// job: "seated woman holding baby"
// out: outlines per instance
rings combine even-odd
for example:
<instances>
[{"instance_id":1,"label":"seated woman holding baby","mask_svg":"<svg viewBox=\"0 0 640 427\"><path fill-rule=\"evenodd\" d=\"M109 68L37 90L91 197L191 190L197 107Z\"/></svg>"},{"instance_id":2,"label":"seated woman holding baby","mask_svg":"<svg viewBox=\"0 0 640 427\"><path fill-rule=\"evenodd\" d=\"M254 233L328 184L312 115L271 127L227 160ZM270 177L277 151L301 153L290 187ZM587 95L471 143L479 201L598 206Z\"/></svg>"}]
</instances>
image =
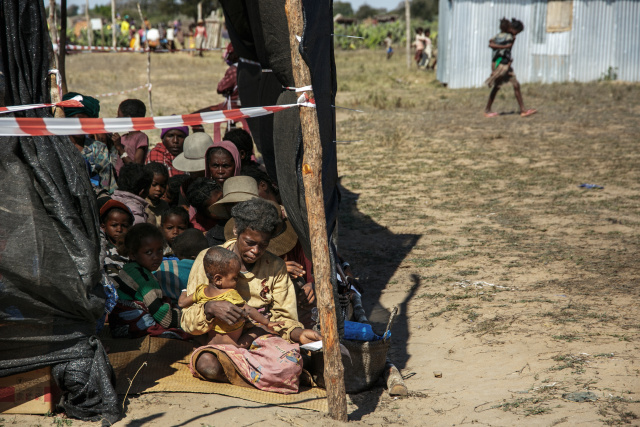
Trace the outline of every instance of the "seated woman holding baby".
<instances>
[{"instance_id":1,"label":"seated woman holding baby","mask_svg":"<svg viewBox=\"0 0 640 427\"><path fill-rule=\"evenodd\" d=\"M304 344L322 339L319 333L305 328L298 320L295 289L289 277L284 261L266 250L272 237L281 224L279 212L273 204L261 199L252 199L235 205L231 212L235 222L234 233L236 237L221 245L235 254L228 262L212 262L213 253L207 254L208 250L202 251L195 260L189 279L186 294L182 299L188 306L183 309L181 326L187 332L194 335L207 335L208 344L195 350L191 358L190 367L195 376L209 381L228 382L243 386L251 385L264 390L288 393L297 391L297 382L301 367L297 343ZM300 367L287 372L283 371L283 361ZM241 322L242 333L235 332L228 336L223 336L236 329L230 325L237 325ZM270 318L259 316L251 309L245 311L245 304ZM286 377L295 371L296 378ZM254 319L255 324L248 319Z\"/></svg>"}]
</instances>

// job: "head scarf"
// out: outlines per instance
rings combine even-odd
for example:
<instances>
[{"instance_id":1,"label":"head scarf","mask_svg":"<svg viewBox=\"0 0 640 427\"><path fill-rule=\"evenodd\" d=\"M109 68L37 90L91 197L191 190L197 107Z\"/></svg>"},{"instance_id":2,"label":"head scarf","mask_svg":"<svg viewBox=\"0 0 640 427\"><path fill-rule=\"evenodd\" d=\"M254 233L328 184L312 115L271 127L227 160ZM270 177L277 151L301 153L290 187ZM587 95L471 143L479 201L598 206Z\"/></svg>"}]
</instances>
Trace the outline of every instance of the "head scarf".
<instances>
[{"instance_id":1,"label":"head scarf","mask_svg":"<svg viewBox=\"0 0 640 427\"><path fill-rule=\"evenodd\" d=\"M162 129L161 134L161 139L163 138L166 133L172 130L177 130L182 131L187 137L189 134L189 127L187 126L179 126L175 127L167 128Z\"/></svg>"},{"instance_id":2,"label":"head scarf","mask_svg":"<svg viewBox=\"0 0 640 427\"><path fill-rule=\"evenodd\" d=\"M100 110L100 102L96 99L90 96L86 96L75 92L69 92L62 96L63 102L79 95L83 98L81 102L83 105L83 107L64 107L64 112L66 117L70 117L74 116L78 114L85 114L91 118L98 118Z\"/></svg>"},{"instance_id":3,"label":"head scarf","mask_svg":"<svg viewBox=\"0 0 640 427\"><path fill-rule=\"evenodd\" d=\"M208 149L205 155L205 177L211 177L209 169L209 153L212 149L217 148L222 148L230 153L235 163L235 167L233 176L239 176L241 168L241 162L239 153L237 147L231 141L226 140L222 141L214 142L212 146Z\"/></svg>"}]
</instances>

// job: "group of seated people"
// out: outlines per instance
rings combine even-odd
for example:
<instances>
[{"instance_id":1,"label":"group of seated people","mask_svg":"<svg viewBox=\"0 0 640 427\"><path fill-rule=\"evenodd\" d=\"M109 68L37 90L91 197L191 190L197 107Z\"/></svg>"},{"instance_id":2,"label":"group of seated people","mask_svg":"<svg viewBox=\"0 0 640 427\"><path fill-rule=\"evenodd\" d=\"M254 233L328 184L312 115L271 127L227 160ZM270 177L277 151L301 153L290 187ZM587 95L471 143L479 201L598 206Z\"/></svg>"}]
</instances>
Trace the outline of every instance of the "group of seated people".
<instances>
[{"instance_id":1,"label":"group of seated people","mask_svg":"<svg viewBox=\"0 0 640 427\"><path fill-rule=\"evenodd\" d=\"M238 378L264 390L287 393L296 391L301 365L298 345L320 340L311 265L280 203L278 188L253 156L253 142L249 133L241 129L229 130L223 141L215 142L204 132L189 133L189 127L162 129L161 141L147 153L148 138L140 131L123 135L83 135L70 137L84 158L97 195L101 233L101 256L107 278L105 316L100 323L108 322L110 333L117 338L135 338L147 335L180 339L195 339L201 346L194 351L190 366L194 375L205 380L234 382ZM98 117L99 102L89 97L83 97L83 108L65 108L67 117ZM126 100L119 106L118 117L139 117L145 115L144 103L138 100Z\"/></svg>"}]
</instances>

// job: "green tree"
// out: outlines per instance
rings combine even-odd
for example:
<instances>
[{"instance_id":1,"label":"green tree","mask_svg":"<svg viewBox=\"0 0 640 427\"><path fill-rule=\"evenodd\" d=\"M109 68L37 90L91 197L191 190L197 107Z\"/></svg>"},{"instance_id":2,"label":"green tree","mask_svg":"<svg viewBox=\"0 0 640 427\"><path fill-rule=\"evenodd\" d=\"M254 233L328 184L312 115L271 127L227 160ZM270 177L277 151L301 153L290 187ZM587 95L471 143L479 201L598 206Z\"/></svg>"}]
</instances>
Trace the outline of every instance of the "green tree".
<instances>
[{"instance_id":1,"label":"green tree","mask_svg":"<svg viewBox=\"0 0 640 427\"><path fill-rule=\"evenodd\" d=\"M79 6L74 4L67 7L67 16L70 17L75 16L79 14Z\"/></svg>"},{"instance_id":2,"label":"green tree","mask_svg":"<svg viewBox=\"0 0 640 427\"><path fill-rule=\"evenodd\" d=\"M219 4L217 0L182 0L180 6L180 12L186 15L192 17L195 21L197 18L197 6L200 1L202 1L202 10L203 18L209 16L211 12L219 7Z\"/></svg>"},{"instance_id":3,"label":"green tree","mask_svg":"<svg viewBox=\"0 0 640 427\"><path fill-rule=\"evenodd\" d=\"M340 14L346 17L350 17L354 15L354 12L351 3L347 2L337 1L333 3L333 9L334 15Z\"/></svg>"},{"instance_id":4,"label":"green tree","mask_svg":"<svg viewBox=\"0 0 640 427\"><path fill-rule=\"evenodd\" d=\"M438 0L412 0L410 5L411 17L413 19L422 19L428 21L433 21L438 13ZM404 3L400 3L394 12L404 17L405 10Z\"/></svg>"},{"instance_id":5,"label":"green tree","mask_svg":"<svg viewBox=\"0 0 640 427\"><path fill-rule=\"evenodd\" d=\"M367 4L362 4L355 14L355 17L359 20L363 20L377 15L386 12L386 9L382 8L381 9L377 9L372 7Z\"/></svg>"}]
</instances>

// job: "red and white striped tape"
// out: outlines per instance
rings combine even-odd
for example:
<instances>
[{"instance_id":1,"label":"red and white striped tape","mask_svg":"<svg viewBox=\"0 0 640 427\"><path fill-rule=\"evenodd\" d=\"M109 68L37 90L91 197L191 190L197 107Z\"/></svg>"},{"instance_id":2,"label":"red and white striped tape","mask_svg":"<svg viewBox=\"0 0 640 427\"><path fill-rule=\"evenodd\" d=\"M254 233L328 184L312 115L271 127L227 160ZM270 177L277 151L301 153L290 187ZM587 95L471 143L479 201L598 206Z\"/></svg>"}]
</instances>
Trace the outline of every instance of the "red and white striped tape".
<instances>
[{"instance_id":1,"label":"red and white striped tape","mask_svg":"<svg viewBox=\"0 0 640 427\"><path fill-rule=\"evenodd\" d=\"M82 96L77 96L67 100L56 103L42 104L34 104L15 106L4 107L0 107L0 114L2 114L20 111L50 107L83 107L83 104L79 101L82 101Z\"/></svg>"},{"instance_id":2,"label":"red and white striped tape","mask_svg":"<svg viewBox=\"0 0 640 427\"><path fill-rule=\"evenodd\" d=\"M177 52L207 51L211 51L224 50L221 48L201 48L173 49L146 49L144 48L136 49L125 47L118 47L114 48L110 46L95 46L71 45L67 45L66 48L67 51L79 51L102 52L145 52L149 50L156 53Z\"/></svg>"},{"instance_id":3,"label":"red and white striped tape","mask_svg":"<svg viewBox=\"0 0 640 427\"><path fill-rule=\"evenodd\" d=\"M25 136L58 135L99 134L117 132L121 134L132 131L168 128L174 127L216 123L231 121L267 115L297 106L315 107L315 102L311 101L275 106L255 107L182 115L136 118L18 118L12 117L0 118L0 136Z\"/></svg>"},{"instance_id":4,"label":"red and white striped tape","mask_svg":"<svg viewBox=\"0 0 640 427\"><path fill-rule=\"evenodd\" d=\"M150 92L152 85L148 83L143 85L142 85L135 88L123 91L106 93L97 95L93 95L94 98L98 98L105 97L120 95L133 92L142 89L146 87L148 87Z\"/></svg>"}]
</instances>

